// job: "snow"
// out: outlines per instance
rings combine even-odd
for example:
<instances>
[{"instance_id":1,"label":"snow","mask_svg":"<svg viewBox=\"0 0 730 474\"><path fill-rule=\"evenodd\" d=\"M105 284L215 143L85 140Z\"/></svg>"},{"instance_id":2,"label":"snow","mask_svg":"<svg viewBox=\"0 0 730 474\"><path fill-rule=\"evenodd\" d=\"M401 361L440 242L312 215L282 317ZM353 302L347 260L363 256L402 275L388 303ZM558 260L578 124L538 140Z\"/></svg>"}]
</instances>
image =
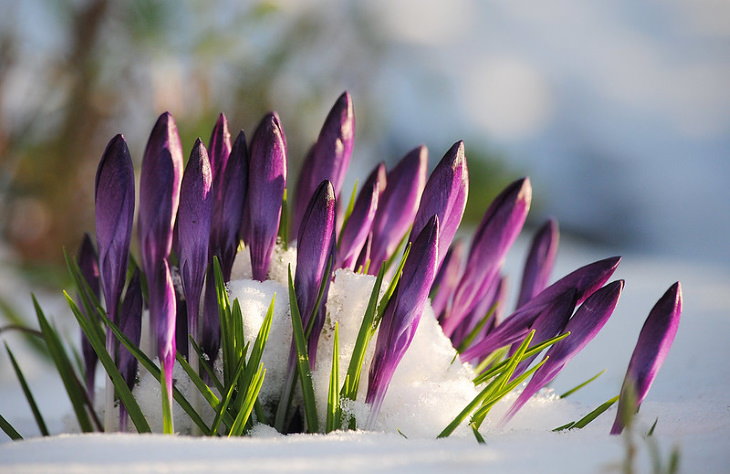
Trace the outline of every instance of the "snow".
<instances>
[{"instance_id":1,"label":"snow","mask_svg":"<svg viewBox=\"0 0 730 474\"><path fill-rule=\"evenodd\" d=\"M650 444L639 436L658 418L657 428L653 438L665 463L672 446L680 448L681 472L721 473L730 470L730 457L725 444L730 432L727 391L730 378L730 348L725 341L730 329L730 273L724 270L680 261L656 260L635 255L625 257L615 277L627 279L627 286L616 312L599 336L565 368L552 387L530 402L505 428L494 426L514 396L495 408L482 426L487 445L478 445L470 435L438 440L432 438L463 405L471 387L461 386L468 369L456 365L448 371L448 348L430 314L425 314L411 350L398 369L374 432L339 432L328 435L279 435L266 427L256 427L252 437L236 439L208 439L179 436L112 434L70 434L12 442L0 439L0 472L226 472L247 470L253 472L494 472L507 473L546 472L579 473L618 470L625 455L625 438L607 435L616 409L612 409L583 430L553 434L550 429L578 418L617 393L640 326L654 302L675 279L683 281L685 308L676 341L640 412L636 440L638 473L650 471ZM329 374L333 321L340 321L341 354L347 354L356 330L343 324L349 313L361 313L358 293L369 294L372 278L339 271L329 295L332 307L319 350L319 361L314 376L318 388ZM272 386L263 388L275 392L277 365L283 367L291 336L285 332L286 308L278 300L286 297L285 287L277 282L256 283L243 280L230 283L232 295L246 293L246 333L253 336L274 293L277 298L274 326L280 318L282 335L263 355ZM70 410L56 375L31 368L26 371L38 402L53 432L63 430L62 417ZM29 438L37 433L29 410L3 356L0 377L0 413ZM610 255L603 250L581 249L568 241L559 254L556 277L580 265ZM595 382L564 401L554 396L605 368L607 372ZM11 345L23 365L26 355L14 340ZM510 256L511 276L520 264L520 258ZM291 250L279 259L292 261ZM285 276L285 263L277 268ZM394 430L398 429L410 439L405 439ZM160 400L150 397L156 407Z\"/></svg>"}]
</instances>

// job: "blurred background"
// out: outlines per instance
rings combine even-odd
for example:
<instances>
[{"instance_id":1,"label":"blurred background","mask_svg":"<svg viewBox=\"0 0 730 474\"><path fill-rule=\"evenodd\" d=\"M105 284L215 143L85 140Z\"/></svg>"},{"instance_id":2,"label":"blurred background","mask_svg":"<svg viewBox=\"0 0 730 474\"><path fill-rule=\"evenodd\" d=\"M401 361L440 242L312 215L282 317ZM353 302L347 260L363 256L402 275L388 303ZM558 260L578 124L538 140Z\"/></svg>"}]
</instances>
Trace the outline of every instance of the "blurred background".
<instances>
[{"instance_id":1,"label":"blurred background","mask_svg":"<svg viewBox=\"0 0 730 474\"><path fill-rule=\"evenodd\" d=\"M533 225L550 215L558 218L565 234L623 251L687 259L727 268L730 255L730 2L715 0L580 1L376 0L366 1L302 0L275 1L77 0L0 0L0 226L3 260L48 283L61 273L62 245L75 251L83 231L93 231L93 193L95 168L108 139L123 132L138 166L149 131L159 113L169 109L177 120L187 152L198 135L207 141L217 113L226 112L232 129L251 131L261 116L272 108L280 113L288 139L293 177L335 99L345 89L353 95L357 120L356 145L349 179L362 178L377 160L392 163L421 142L429 146L432 167L455 140L465 139L471 177L468 217L475 224L501 186L522 175L530 175L534 188Z\"/></svg>"}]
</instances>

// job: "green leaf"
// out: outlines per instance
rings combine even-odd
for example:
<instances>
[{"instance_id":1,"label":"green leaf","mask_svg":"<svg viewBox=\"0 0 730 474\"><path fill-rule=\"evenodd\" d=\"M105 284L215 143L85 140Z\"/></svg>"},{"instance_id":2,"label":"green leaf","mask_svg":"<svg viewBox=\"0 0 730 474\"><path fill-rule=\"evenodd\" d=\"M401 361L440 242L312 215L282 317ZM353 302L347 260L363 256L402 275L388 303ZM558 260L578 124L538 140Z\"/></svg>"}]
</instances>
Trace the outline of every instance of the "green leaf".
<instances>
[{"instance_id":1,"label":"green leaf","mask_svg":"<svg viewBox=\"0 0 730 474\"><path fill-rule=\"evenodd\" d=\"M42 335L38 332L28 328L26 320L20 314L15 307L4 298L0 297L0 311L11 324L0 329L0 333L2 330L15 329L20 331L27 336L41 336L40 338L36 337L26 337L27 342L28 342L37 354L41 355L44 359L48 359L49 355L47 349L42 340Z\"/></svg>"},{"instance_id":2,"label":"green leaf","mask_svg":"<svg viewBox=\"0 0 730 474\"><path fill-rule=\"evenodd\" d=\"M476 423L470 423L470 426L474 435L476 439L479 444L486 444L485 440L478 430L478 427L474 424Z\"/></svg>"},{"instance_id":3,"label":"green leaf","mask_svg":"<svg viewBox=\"0 0 730 474\"><path fill-rule=\"evenodd\" d=\"M396 249L393 253L387 260L383 262L382 268L387 272L392 265L396 260L400 254L409 236L411 231L411 227L409 227L404 234L400 240ZM401 262L404 262L404 259L402 257Z\"/></svg>"},{"instance_id":4,"label":"green leaf","mask_svg":"<svg viewBox=\"0 0 730 474\"><path fill-rule=\"evenodd\" d=\"M245 393L245 397L240 409L239 410L233 425L230 430L228 436L239 436L242 434L248 420L253 409L264 380L266 371L263 366L261 363Z\"/></svg>"},{"instance_id":5,"label":"green leaf","mask_svg":"<svg viewBox=\"0 0 730 474\"><path fill-rule=\"evenodd\" d=\"M224 388L221 382L218 378L210 364L209 361L203 353L199 345L195 342L193 338L189 336L189 340L191 344L193 349L196 353L199 359L199 364L205 371L212 382L216 388L221 394L225 392Z\"/></svg>"},{"instance_id":6,"label":"green leaf","mask_svg":"<svg viewBox=\"0 0 730 474\"><path fill-rule=\"evenodd\" d=\"M308 432L315 433L319 431L312 377L311 376L307 344L302 323L301 317L298 306L290 266L288 274L289 298L294 338L297 355L296 365L302 389L306 427Z\"/></svg>"},{"instance_id":7,"label":"green leaf","mask_svg":"<svg viewBox=\"0 0 730 474\"><path fill-rule=\"evenodd\" d=\"M334 330L333 353L329 384L326 426L326 433L337 430L341 427L341 416L339 388L339 334L339 326L336 321Z\"/></svg>"},{"instance_id":8,"label":"green leaf","mask_svg":"<svg viewBox=\"0 0 730 474\"><path fill-rule=\"evenodd\" d=\"M605 373L605 369L604 369L585 381L567 391L560 395L560 399L566 398L577 391L583 388L598 378L604 373Z\"/></svg>"},{"instance_id":9,"label":"green leaf","mask_svg":"<svg viewBox=\"0 0 730 474\"><path fill-rule=\"evenodd\" d=\"M109 376L120 399L124 404L131 419L139 433L152 432L142 412L126 382L109 354L106 350L104 341L100 338L98 333L91 327L92 323L84 316L68 293L64 291L64 295L82 330L92 346L105 370Z\"/></svg>"},{"instance_id":10,"label":"green leaf","mask_svg":"<svg viewBox=\"0 0 730 474\"><path fill-rule=\"evenodd\" d=\"M229 432L235 420L227 414L227 410L230 403L233 400L238 379L241 375L245 366L245 358L241 358L237 364L233 376L232 383L228 386L221 404L218 410L210 432L212 436L217 433L221 422L227 419L226 423L229 428Z\"/></svg>"},{"instance_id":11,"label":"green leaf","mask_svg":"<svg viewBox=\"0 0 730 474\"><path fill-rule=\"evenodd\" d=\"M43 436L48 436L49 434L46 424L42 416L29 387L22 371L17 363L16 358L5 342L5 348L7 352L14 370L30 407L37 425L40 431Z\"/></svg>"},{"instance_id":12,"label":"green leaf","mask_svg":"<svg viewBox=\"0 0 730 474\"><path fill-rule=\"evenodd\" d=\"M5 418L0 414L0 428L9 436L11 440L22 440L23 438Z\"/></svg>"},{"instance_id":13,"label":"green leaf","mask_svg":"<svg viewBox=\"0 0 730 474\"><path fill-rule=\"evenodd\" d=\"M570 335L569 331L558 336L551 338L532 347L525 351L523 358L528 358L540 352L550 346ZM481 374L474 379L474 383L477 385L485 382L501 371L512 359L512 357L496 365L488 370L488 371Z\"/></svg>"},{"instance_id":14,"label":"green leaf","mask_svg":"<svg viewBox=\"0 0 730 474\"><path fill-rule=\"evenodd\" d=\"M172 406L170 398L168 396L168 391L165 373L166 369L164 364L161 364L163 369L159 377L161 390L162 411L163 429L163 434L174 434L174 422L172 412Z\"/></svg>"},{"instance_id":15,"label":"green leaf","mask_svg":"<svg viewBox=\"0 0 730 474\"><path fill-rule=\"evenodd\" d=\"M339 237L337 244L337 248L339 249L343 232L347 225L354 208L355 203L357 195L358 185L358 181L356 180L353 187L348 204L345 210L342 225L340 228Z\"/></svg>"},{"instance_id":16,"label":"green leaf","mask_svg":"<svg viewBox=\"0 0 730 474\"><path fill-rule=\"evenodd\" d=\"M104 315L102 321L112 332L119 342L124 345L127 349L152 376L159 380L161 373L160 368L130 340L121 330L121 329ZM201 430L201 432L206 433L210 431L209 427L205 423L197 412L177 388L173 386L173 398L191 419Z\"/></svg>"},{"instance_id":17,"label":"green leaf","mask_svg":"<svg viewBox=\"0 0 730 474\"><path fill-rule=\"evenodd\" d=\"M279 230L278 234L279 240L285 251L288 249L288 241L289 219L288 194L288 190L285 188L283 193L279 226Z\"/></svg>"},{"instance_id":18,"label":"green leaf","mask_svg":"<svg viewBox=\"0 0 730 474\"><path fill-rule=\"evenodd\" d=\"M60 341L60 338L55 330L49 323L34 295L31 295L41 331L44 336L48 350L64 385L80 427L83 432L89 432L94 431L85 408L86 403L84 394L85 390L77 378L72 365Z\"/></svg>"},{"instance_id":19,"label":"green leaf","mask_svg":"<svg viewBox=\"0 0 730 474\"><path fill-rule=\"evenodd\" d=\"M657 417L648 431L646 435L648 437L653 436L654 432L658 422L658 417Z\"/></svg>"},{"instance_id":20,"label":"green leaf","mask_svg":"<svg viewBox=\"0 0 730 474\"><path fill-rule=\"evenodd\" d=\"M567 429L579 429L583 428L607 410L619 400L619 396L617 395L602 404L577 421L565 424L552 430L553 431L561 431Z\"/></svg>"}]
</instances>

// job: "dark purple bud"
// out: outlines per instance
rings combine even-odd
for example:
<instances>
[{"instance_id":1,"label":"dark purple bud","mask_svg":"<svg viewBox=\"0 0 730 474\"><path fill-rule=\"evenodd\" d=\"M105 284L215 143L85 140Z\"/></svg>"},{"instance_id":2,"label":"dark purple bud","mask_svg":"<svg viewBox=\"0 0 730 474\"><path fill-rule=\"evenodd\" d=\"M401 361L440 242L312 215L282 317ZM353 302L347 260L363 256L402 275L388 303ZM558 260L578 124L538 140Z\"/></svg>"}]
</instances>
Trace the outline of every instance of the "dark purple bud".
<instances>
[{"instance_id":1,"label":"dark purple bud","mask_svg":"<svg viewBox=\"0 0 730 474\"><path fill-rule=\"evenodd\" d=\"M464 339L482 320L485 316L491 312L490 316L481 333L482 338L496 325L497 318L501 317L501 312L505 303L506 293L506 277L502 276L497 280L496 284L492 285L483 299L467 317L462 322L456 329L451 338L454 346L457 347L462 343ZM479 336L476 341L482 340Z\"/></svg>"},{"instance_id":2,"label":"dark purple bud","mask_svg":"<svg viewBox=\"0 0 730 474\"><path fill-rule=\"evenodd\" d=\"M376 418L393 375L401 359L410 345L418 326L428 294L435 276L438 259L439 222L437 216L433 216L417 237L404 266L402 276L386 309L381 322L374 354L369 374L369 381L366 402L371 405L370 424Z\"/></svg>"},{"instance_id":3,"label":"dark purple bud","mask_svg":"<svg viewBox=\"0 0 730 474\"><path fill-rule=\"evenodd\" d=\"M558 247L559 237L558 221L550 218L538 231L533 239L525 264L520 292L518 298L517 307L521 306L544 289L547 285L553 266Z\"/></svg>"},{"instance_id":4,"label":"dark purple bud","mask_svg":"<svg viewBox=\"0 0 730 474\"><path fill-rule=\"evenodd\" d=\"M534 340L537 343L545 341L560 334L567 324L576 305L576 291L571 289L562 294L540 312L529 329L535 331ZM517 367L514 373L513 378L518 376L523 373L537 356L537 355L524 359ZM513 344L509 355L514 353L517 349L517 345Z\"/></svg>"},{"instance_id":5,"label":"dark purple bud","mask_svg":"<svg viewBox=\"0 0 730 474\"><path fill-rule=\"evenodd\" d=\"M354 269L358 257L371 230L377 209L380 196L385 187L386 179L385 167L381 162L371 173L365 182L356 200L351 214L341 233L337 254L337 262L334 268L343 268Z\"/></svg>"},{"instance_id":6,"label":"dark purple bud","mask_svg":"<svg viewBox=\"0 0 730 474\"><path fill-rule=\"evenodd\" d=\"M200 344L201 350L208 356L208 361L212 366L217 358L220 347L220 324L219 320L217 296L215 282L215 278L212 265L209 265L207 279L206 278L203 300L203 316L200 337Z\"/></svg>"},{"instance_id":7,"label":"dark purple bud","mask_svg":"<svg viewBox=\"0 0 730 474\"><path fill-rule=\"evenodd\" d=\"M219 258L224 279L228 282L239 244L248 184L248 171L249 163L245 132L240 131L235 141L228 157L226 167L220 170L220 179L216 180L215 171L213 175L213 192L215 199L213 206L213 216L211 224L211 240L210 255ZM217 310L215 316L217 322Z\"/></svg>"},{"instance_id":8,"label":"dark purple bud","mask_svg":"<svg viewBox=\"0 0 730 474\"><path fill-rule=\"evenodd\" d=\"M142 166L140 182L140 203L138 228L143 268L148 280L155 279L154 272L160 267L160 262L168 257L171 249L174 221L178 208L183 165L182 147L175 122L171 115L166 112L159 117L150 135L145 151Z\"/></svg>"},{"instance_id":9,"label":"dark purple bud","mask_svg":"<svg viewBox=\"0 0 730 474\"><path fill-rule=\"evenodd\" d=\"M427 149L423 146L419 146L404 156L401 160L387 175L387 186L380 199L372 229L373 235L370 257L371 262L369 270L369 274L377 274L381 266L396 250L398 245L412 223L417 211L420 198L425 184L427 161Z\"/></svg>"},{"instance_id":10,"label":"dark purple bud","mask_svg":"<svg viewBox=\"0 0 730 474\"><path fill-rule=\"evenodd\" d=\"M130 282L127 288L120 312L120 316L121 330L134 345L139 346L141 336L141 332L143 301L140 279L140 271L136 269ZM119 344L118 365L121 374L130 389L133 389L136 380L138 361L123 345ZM121 402L120 411L120 431L127 431L127 412L123 402Z\"/></svg>"},{"instance_id":11,"label":"dark purple bud","mask_svg":"<svg viewBox=\"0 0 730 474\"><path fill-rule=\"evenodd\" d=\"M309 348L310 364L315 365L317 344L324 321L325 312L320 310L328 295L324 294L319 307L315 307L320 286L325 277L329 282L329 276L324 273L331 264L335 243L335 221L336 201L333 187L329 181L323 181L317 189L310 201L302 220L297 240L297 264L294 282L298 304L302 317L302 321L305 328L313 324L309 340ZM314 316L315 321L309 323Z\"/></svg>"},{"instance_id":12,"label":"dark purple bud","mask_svg":"<svg viewBox=\"0 0 730 474\"><path fill-rule=\"evenodd\" d=\"M149 289L149 307L150 319L153 335L156 339L158 353L166 383L168 400L172 403L172 379L176 350L176 295L167 260L162 260L154 273L158 277L148 281Z\"/></svg>"},{"instance_id":13,"label":"dark purple bud","mask_svg":"<svg viewBox=\"0 0 730 474\"><path fill-rule=\"evenodd\" d=\"M292 230L292 235L298 235L298 231L308 203L322 181L329 180L332 184L335 196L339 196L349 164L353 148L355 128L355 120L352 101L348 92L344 92L338 99L330 111L324 123L317 140L308 154L300 173L296 188L295 209Z\"/></svg>"},{"instance_id":14,"label":"dark purple bud","mask_svg":"<svg viewBox=\"0 0 730 474\"><path fill-rule=\"evenodd\" d=\"M582 267L572 272L551 285L518 309L509 316L483 339L462 354L462 360L473 360L487 355L492 351L507 344L511 344L521 339L517 335L527 334L527 329L531 326L544 307L569 290L575 290L576 304L580 304L607 281L615 271L620 261L620 257L611 257Z\"/></svg>"},{"instance_id":15,"label":"dark purple bud","mask_svg":"<svg viewBox=\"0 0 730 474\"><path fill-rule=\"evenodd\" d=\"M463 240L459 239L452 244L448 251L440 266L431 291L433 295L432 303L432 307L436 316L440 316L448 304L459 281L463 267L466 248Z\"/></svg>"},{"instance_id":16,"label":"dark purple bud","mask_svg":"<svg viewBox=\"0 0 730 474\"><path fill-rule=\"evenodd\" d=\"M210 230L213 198L212 191L212 174L206 150L198 138L194 146L183 176L181 186L180 205L178 214L179 248L179 268L187 309L188 332L197 341L199 337L198 330L198 317L202 290L208 262L208 246L210 238Z\"/></svg>"},{"instance_id":17,"label":"dark purple bud","mask_svg":"<svg viewBox=\"0 0 730 474\"><path fill-rule=\"evenodd\" d=\"M436 167L426 183L414 221L409 240L415 239L432 215L438 215L440 224L439 247L439 259L443 260L461 222L465 207L468 193L468 173L463 142L459 141L450 148Z\"/></svg>"},{"instance_id":18,"label":"dark purple bud","mask_svg":"<svg viewBox=\"0 0 730 474\"><path fill-rule=\"evenodd\" d=\"M279 225L283 196L286 185L286 145L284 135L278 116L273 112L264 117L255 132L251 142L248 181L248 195L245 206L244 229L244 237L250 250L253 278L260 281L267 279L271 256L276 241Z\"/></svg>"},{"instance_id":19,"label":"dark purple bud","mask_svg":"<svg viewBox=\"0 0 730 474\"><path fill-rule=\"evenodd\" d=\"M117 311L126 276L127 265L135 205L134 170L127 146L122 135L117 135L109 142L101 159L96 176L95 198L97 243L99 251L99 269L101 285L109 316L112 321L117 322Z\"/></svg>"},{"instance_id":20,"label":"dark purple bud","mask_svg":"<svg viewBox=\"0 0 730 474\"><path fill-rule=\"evenodd\" d=\"M529 399L533 395L552 381L572 358L576 355L595 337L605 324L615 309L624 286L624 280L619 280L611 283L592 294L579 308L564 328L564 332L571 333L568 337L554 344L545 355L547 361L534 373L526 387L504 416L502 423L509 421Z\"/></svg>"},{"instance_id":21,"label":"dark purple bud","mask_svg":"<svg viewBox=\"0 0 730 474\"><path fill-rule=\"evenodd\" d=\"M355 270L365 272L366 267L370 264L370 255L372 243L372 231L367 237L356 263Z\"/></svg>"},{"instance_id":22,"label":"dark purple bud","mask_svg":"<svg viewBox=\"0 0 730 474\"><path fill-rule=\"evenodd\" d=\"M521 230L530 207L532 191L529 179L523 178L511 184L492 202L474 236L466 265L465 271L455 291L452 305L447 310L442 326L445 334L450 337L456 328L486 294L498 275L506 254Z\"/></svg>"},{"instance_id":23,"label":"dark purple bud","mask_svg":"<svg viewBox=\"0 0 730 474\"><path fill-rule=\"evenodd\" d=\"M85 233L80 247L78 253L77 260L81 273L93 294L97 299L100 298L100 290L98 258L89 234ZM95 373L98 358L94 350L83 331L81 331L81 345L84 362L86 381L86 386L89 397L93 401L94 397ZM84 314L88 317L95 314L95 309L86 307L81 297L77 297L78 306Z\"/></svg>"},{"instance_id":24,"label":"dark purple bud","mask_svg":"<svg viewBox=\"0 0 730 474\"><path fill-rule=\"evenodd\" d=\"M670 349L678 329L682 307L682 295L680 283L676 281L658 301L649 314L640 332L637 343L631 357L621 391L616 418L611 430L611 434L620 434L624 426L624 417L626 413L634 413L638 411Z\"/></svg>"},{"instance_id":25,"label":"dark purple bud","mask_svg":"<svg viewBox=\"0 0 730 474\"><path fill-rule=\"evenodd\" d=\"M218 201L222 200L223 190L221 185L223 173L226 168L231 150L231 139L228 127L228 122L225 115L221 113L218 118L210 136L208 148L208 152L211 170L213 176L215 193L215 200Z\"/></svg>"}]
</instances>

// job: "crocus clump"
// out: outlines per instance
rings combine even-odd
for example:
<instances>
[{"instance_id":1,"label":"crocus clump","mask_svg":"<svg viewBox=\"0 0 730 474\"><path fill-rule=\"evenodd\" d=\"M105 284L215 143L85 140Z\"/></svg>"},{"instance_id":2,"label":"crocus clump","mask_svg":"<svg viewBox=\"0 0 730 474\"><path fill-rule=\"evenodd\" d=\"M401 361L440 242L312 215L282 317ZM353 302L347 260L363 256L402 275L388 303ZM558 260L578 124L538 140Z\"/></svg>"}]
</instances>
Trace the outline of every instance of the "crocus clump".
<instances>
[{"instance_id":1,"label":"crocus clump","mask_svg":"<svg viewBox=\"0 0 730 474\"><path fill-rule=\"evenodd\" d=\"M307 155L293 195L287 191L288 147L281 119L274 111L264 116L248 142L242 130L231 144L227 118L220 114L207 146L198 138L184 166L182 145L172 115L162 113L150 134L141 167L139 206L135 206L134 168L124 137L116 135L101 156L96 179L96 247L87 235L72 271L80 288L74 313L81 325L87 398L77 401L72 382L68 392L81 416L93 408L95 366L100 359L108 373L104 430L110 430L115 393L121 401L119 427L126 430L131 419L139 432L151 430L133 395L146 370L162 384L163 431L174 432L173 410L183 410L189 418L190 433L243 435L259 422L287 432L375 427L402 362L407 359L419 327L435 328L447 348L444 364L432 370L453 371L466 382L472 400L438 436L447 436L467 421L477 438L485 416L500 399L524 381L528 383L504 416L505 423L595 337L613 313L624 286L623 279L606 284L621 258L607 258L584 266L550 283L559 241L558 221L548 220L536 231L524 264L516 307L508 311L504 259L525 225L533 196L529 178L517 179L502 190L487 209L470 242L458 235L469 192L466 144L457 140L428 175L428 152L424 146L415 147L390 169L377 163L349 204L343 195L344 180L354 151L355 117L352 99L346 91L338 98ZM676 334L682 304L678 282L657 302L640 334L624 383L619 412L638 410ZM138 211L137 230L140 268L129 258L135 207ZM328 369L326 395L312 380ZM138 344L144 331L153 347L145 354ZM361 295L356 302L341 294L345 280L353 294ZM232 287L240 298L268 298L264 305L234 298ZM624 418L617 417L612 433L621 432ZM269 382L266 363L279 378ZM141 327L145 309L149 316L149 327Z\"/></svg>"}]
</instances>

